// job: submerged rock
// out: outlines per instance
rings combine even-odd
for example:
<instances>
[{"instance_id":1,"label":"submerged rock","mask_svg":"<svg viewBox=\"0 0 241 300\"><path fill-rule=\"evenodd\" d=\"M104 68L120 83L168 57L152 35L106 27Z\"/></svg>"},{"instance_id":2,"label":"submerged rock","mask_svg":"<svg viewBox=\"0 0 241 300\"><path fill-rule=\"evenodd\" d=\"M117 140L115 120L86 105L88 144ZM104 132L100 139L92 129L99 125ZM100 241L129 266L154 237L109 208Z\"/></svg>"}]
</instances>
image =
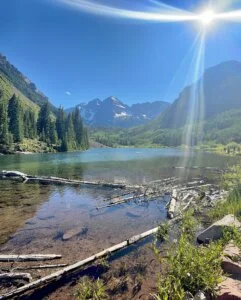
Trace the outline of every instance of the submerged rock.
<instances>
[{"instance_id":1,"label":"submerged rock","mask_svg":"<svg viewBox=\"0 0 241 300\"><path fill-rule=\"evenodd\" d=\"M222 238L224 228L230 228L234 226L238 228L240 228L241 226L241 224L234 215L230 214L228 215L227 215L222 219L214 223L197 236L197 240L199 243L203 243L208 242L212 240L217 240L221 238Z\"/></svg>"},{"instance_id":2,"label":"submerged rock","mask_svg":"<svg viewBox=\"0 0 241 300\"><path fill-rule=\"evenodd\" d=\"M66 241L76 236L83 235L87 234L88 230L88 228L86 227L75 227L77 228L73 228L64 233L63 237L62 238L63 241Z\"/></svg>"}]
</instances>

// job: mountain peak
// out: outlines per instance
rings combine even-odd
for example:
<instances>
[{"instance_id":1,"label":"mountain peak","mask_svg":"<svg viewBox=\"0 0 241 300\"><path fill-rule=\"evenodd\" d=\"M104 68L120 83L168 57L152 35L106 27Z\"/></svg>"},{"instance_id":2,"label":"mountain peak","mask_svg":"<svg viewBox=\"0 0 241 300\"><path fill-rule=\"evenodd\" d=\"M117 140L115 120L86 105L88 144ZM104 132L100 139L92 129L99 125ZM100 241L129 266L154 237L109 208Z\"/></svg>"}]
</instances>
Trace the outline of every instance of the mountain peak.
<instances>
[{"instance_id":1,"label":"mountain peak","mask_svg":"<svg viewBox=\"0 0 241 300\"><path fill-rule=\"evenodd\" d=\"M102 101L98 98L92 100L86 104L79 104L78 107L80 108L81 114L86 123L93 126L108 127L129 127L143 124L153 119L169 106L169 103L161 101L141 103L135 104L130 107L122 102L115 96L111 96ZM70 112L74 109L71 108L66 111Z\"/></svg>"}]
</instances>

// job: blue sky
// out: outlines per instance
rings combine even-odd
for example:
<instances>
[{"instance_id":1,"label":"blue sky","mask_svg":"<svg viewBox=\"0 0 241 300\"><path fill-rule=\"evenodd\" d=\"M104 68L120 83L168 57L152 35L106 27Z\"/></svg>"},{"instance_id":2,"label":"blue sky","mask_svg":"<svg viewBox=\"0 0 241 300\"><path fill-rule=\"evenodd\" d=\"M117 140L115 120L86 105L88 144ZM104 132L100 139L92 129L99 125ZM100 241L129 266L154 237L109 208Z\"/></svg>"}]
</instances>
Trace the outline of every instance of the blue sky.
<instances>
[{"instance_id":1,"label":"blue sky","mask_svg":"<svg viewBox=\"0 0 241 300\"><path fill-rule=\"evenodd\" d=\"M200 24L189 23L161 23L113 17L89 13L61 3L60 0L1 0L0 7L0 52L8 57L9 61L13 64L36 84L38 88L46 94L54 104L69 107L82 102L86 102L96 97L103 99L112 95L129 104L139 102L163 100L173 102L184 86L192 80L192 69L191 60L193 53L189 51L195 39L200 28ZM232 59L241 60L241 24L237 23L230 24L216 24L207 34L206 45L205 68L223 61ZM206 6L209 1L187 1L173 0L164 2L183 9L197 11ZM149 9L149 1L125 0L118 0L120 4L131 9L140 9L140 2L144 11ZM233 8L237 8L240 1L232 1L226 0L222 2L232 4ZM107 5L115 2L108 0L95 1Z\"/></svg>"}]
</instances>

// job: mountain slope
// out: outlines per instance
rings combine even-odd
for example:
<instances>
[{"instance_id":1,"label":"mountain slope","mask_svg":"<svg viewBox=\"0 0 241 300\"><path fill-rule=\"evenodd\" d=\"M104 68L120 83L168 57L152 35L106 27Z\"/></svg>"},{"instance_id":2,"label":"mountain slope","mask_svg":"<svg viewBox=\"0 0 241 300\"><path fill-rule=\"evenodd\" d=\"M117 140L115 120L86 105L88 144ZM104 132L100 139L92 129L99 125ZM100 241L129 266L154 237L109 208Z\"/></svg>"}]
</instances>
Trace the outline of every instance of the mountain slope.
<instances>
[{"instance_id":1,"label":"mountain slope","mask_svg":"<svg viewBox=\"0 0 241 300\"><path fill-rule=\"evenodd\" d=\"M241 108L241 63L236 61L227 61L211 68L207 69L202 78L204 90L204 97L198 96L199 97L193 96L195 94L196 84L190 86L185 88L178 98L169 109L168 109L160 116L156 122L161 128L176 128L181 127L188 123L191 120L197 122L203 119L208 119L218 114L228 110ZM196 85L200 87L200 80ZM197 99L196 103L192 100Z\"/></svg>"},{"instance_id":2,"label":"mountain slope","mask_svg":"<svg viewBox=\"0 0 241 300\"><path fill-rule=\"evenodd\" d=\"M3 81L3 77L4 78L12 85L14 91L18 94L24 95L25 98L28 99L39 106L41 106L47 103L48 102L48 98L42 93L38 90L34 83L32 82L27 78L14 66L8 61L6 57L0 54L0 74ZM56 108L52 105L51 106L51 110L56 113Z\"/></svg>"},{"instance_id":3,"label":"mountain slope","mask_svg":"<svg viewBox=\"0 0 241 300\"><path fill-rule=\"evenodd\" d=\"M155 120L144 125L129 129L125 131L115 132L112 135L108 133L108 140L109 144L118 145L131 145L148 146L152 145L173 146L177 146L186 143L193 145L200 143L217 143L226 144L232 142L241 143L241 62L229 61L218 65L206 70L203 76L204 88L204 98L202 102L200 98L192 119L188 118L194 107L192 100L193 92L195 84L185 88L176 101ZM102 132L102 136L98 136L100 142L105 139ZM203 106L203 115L201 112L201 103ZM189 124L190 119L193 122Z\"/></svg>"},{"instance_id":4,"label":"mountain slope","mask_svg":"<svg viewBox=\"0 0 241 300\"><path fill-rule=\"evenodd\" d=\"M81 114L83 118L87 124L93 127L116 127L125 128L147 123L148 121L152 120L156 117L167 108L170 104L162 101L158 101L151 103L148 102L144 103L133 104L131 107L125 104L115 97L109 97L102 101L98 98L91 101L86 104L80 104L76 106L80 108ZM69 112L73 111L73 108L65 110Z\"/></svg>"}]
</instances>

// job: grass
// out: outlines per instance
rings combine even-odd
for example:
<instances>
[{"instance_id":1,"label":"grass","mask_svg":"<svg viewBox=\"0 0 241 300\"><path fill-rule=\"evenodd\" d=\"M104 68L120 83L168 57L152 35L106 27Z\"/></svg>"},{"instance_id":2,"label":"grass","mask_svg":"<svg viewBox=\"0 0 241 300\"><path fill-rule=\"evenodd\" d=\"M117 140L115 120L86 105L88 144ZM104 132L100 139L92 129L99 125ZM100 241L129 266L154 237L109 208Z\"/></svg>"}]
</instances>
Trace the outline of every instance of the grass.
<instances>
[{"instance_id":1,"label":"grass","mask_svg":"<svg viewBox=\"0 0 241 300\"><path fill-rule=\"evenodd\" d=\"M223 217L228 214L232 214L235 215L241 222L241 167L239 166L234 166L231 170L223 175L222 184L222 185L224 189L230 191L228 196L226 200L221 202L217 203L215 207L210 210L207 214L211 221L215 221L222 218Z\"/></svg>"},{"instance_id":2,"label":"grass","mask_svg":"<svg viewBox=\"0 0 241 300\"><path fill-rule=\"evenodd\" d=\"M84 277L78 287L74 295L77 300L86 300L90 299L95 300L102 300L107 299L107 296L105 287L103 281L100 279L95 280L97 281L92 280L87 277Z\"/></svg>"},{"instance_id":3,"label":"grass","mask_svg":"<svg viewBox=\"0 0 241 300\"><path fill-rule=\"evenodd\" d=\"M231 191L229 195L227 200L219 203L212 209L207 214L211 221L215 221L222 218L223 217L228 214L232 214L235 215L241 222L241 198L240 191L236 189L232 191Z\"/></svg>"},{"instance_id":4,"label":"grass","mask_svg":"<svg viewBox=\"0 0 241 300\"><path fill-rule=\"evenodd\" d=\"M158 230L156 234L156 238L159 242L163 242L168 240L169 236L169 231L170 227L168 223L169 222L165 222L158 225Z\"/></svg>"}]
</instances>

